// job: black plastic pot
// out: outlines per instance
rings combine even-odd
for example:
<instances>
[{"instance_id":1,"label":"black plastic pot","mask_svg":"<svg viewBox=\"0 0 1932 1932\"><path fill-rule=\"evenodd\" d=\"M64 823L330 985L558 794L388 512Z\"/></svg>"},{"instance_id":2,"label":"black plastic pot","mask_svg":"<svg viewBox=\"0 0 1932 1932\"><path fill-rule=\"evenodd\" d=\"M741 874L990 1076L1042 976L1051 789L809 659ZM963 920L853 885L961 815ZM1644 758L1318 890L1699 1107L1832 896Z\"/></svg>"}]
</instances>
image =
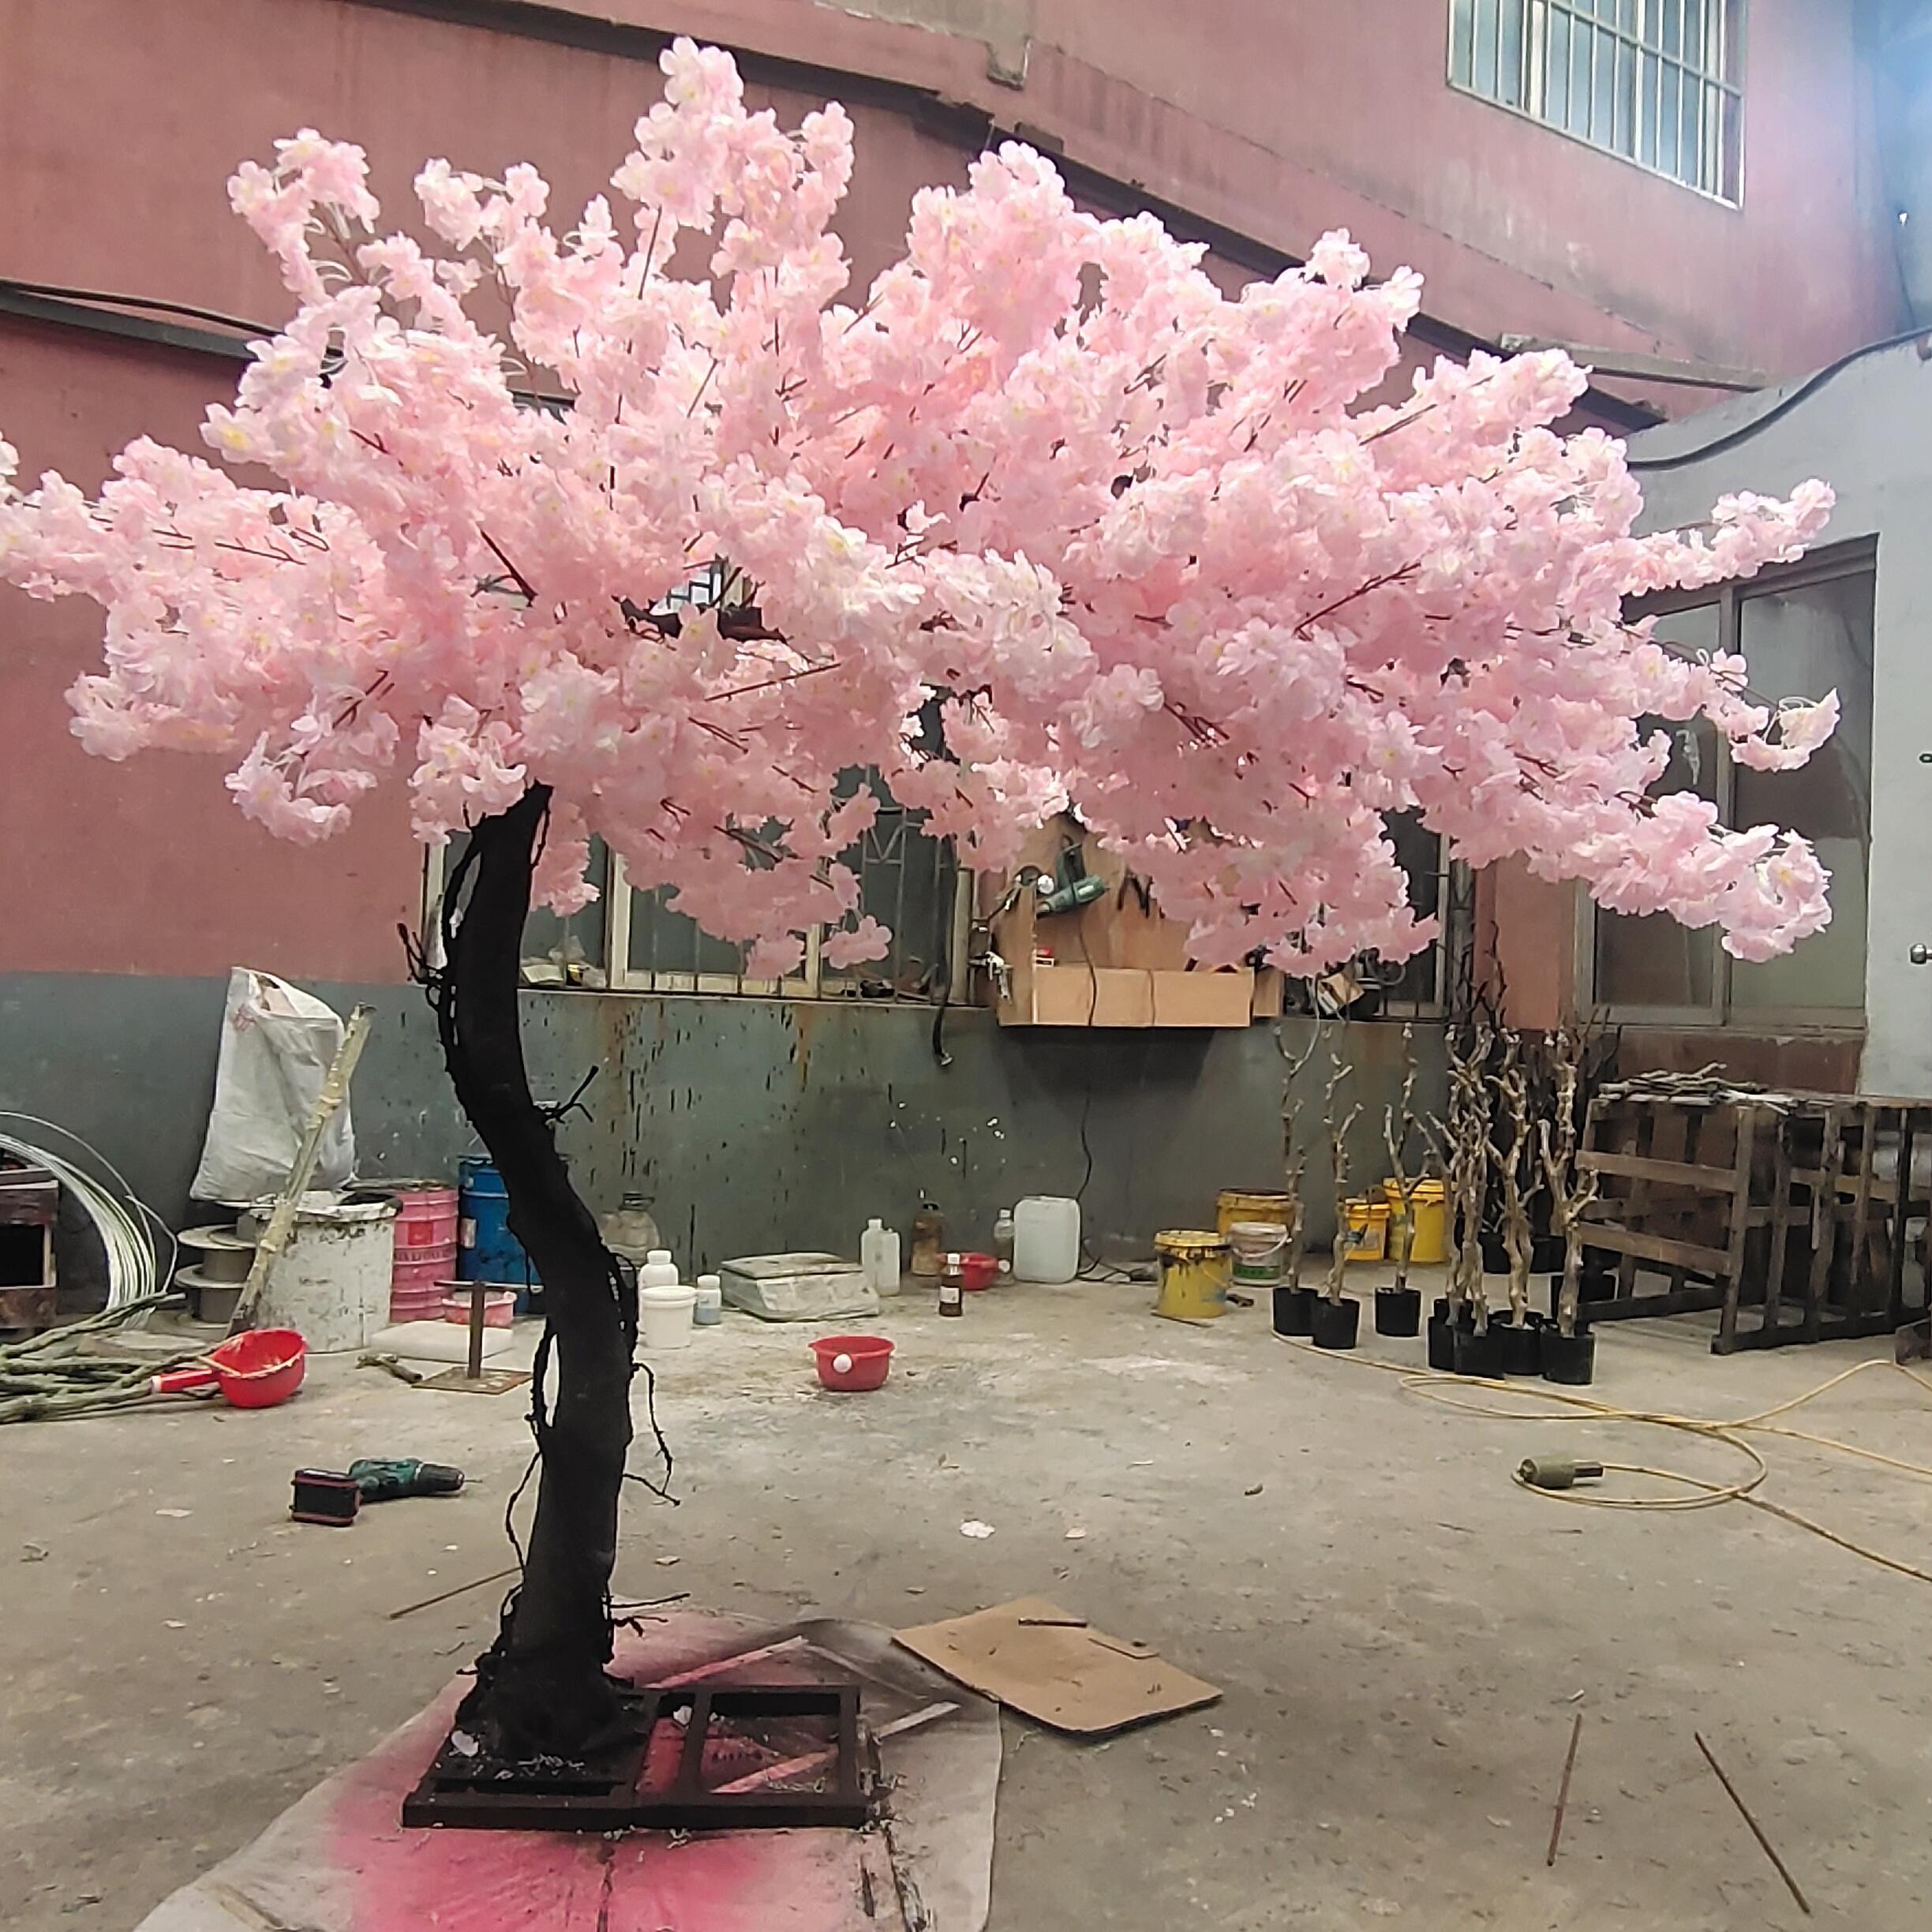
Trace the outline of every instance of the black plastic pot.
<instances>
[{"instance_id":1,"label":"black plastic pot","mask_svg":"<svg viewBox=\"0 0 1932 1932\"><path fill-rule=\"evenodd\" d=\"M1510 1264L1507 1249L1500 1232L1485 1230L1479 1237L1483 1271L1488 1275L1507 1275Z\"/></svg>"},{"instance_id":2,"label":"black plastic pot","mask_svg":"<svg viewBox=\"0 0 1932 1932\"><path fill-rule=\"evenodd\" d=\"M1595 1336L1587 1327L1572 1336L1564 1337L1552 1323L1541 1329L1541 1375L1553 1383L1576 1386L1586 1385L1593 1380Z\"/></svg>"},{"instance_id":3,"label":"black plastic pot","mask_svg":"<svg viewBox=\"0 0 1932 1932\"><path fill-rule=\"evenodd\" d=\"M1543 1372L1541 1338L1543 1325L1542 1318L1533 1311L1528 1311L1524 1325L1519 1327L1504 1321L1499 1329L1503 1339L1503 1372L1506 1375L1537 1376ZM1496 1323L1492 1320L1492 1333L1499 1332Z\"/></svg>"},{"instance_id":4,"label":"black plastic pot","mask_svg":"<svg viewBox=\"0 0 1932 1932\"><path fill-rule=\"evenodd\" d=\"M1456 1329L1454 1339L1454 1372L1460 1375L1496 1378L1505 1373L1505 1356L1501 1327L1493 1320L1488 1330L1478 1335L1473 1329Z\"/></svg>"},{"instance_id":5,"label":"black plastic pot","mask_svg":"<svg viewBox=\"0 0 1932 1932\"><path fill-rule=\"evenodd\" d=\"M1312 1336L1316 1348L1338 1350L1351 1350L1357 1346L1361 1308L1358 1301L1346 1297L1338 1302L1318 1295L1312 1303Z\"/></svg>"},{"instance_id":6,"label":"black plastic pot","mask_svg":"<svg viewBox=\"0 0 1932 1932\"><path fill-rule=\"evenodd\" d=\"M1432 1315L1427 1326L1427 1361L1430 1369L1447 1372L1453 1372L1455 1367L1454 1349L1457 1331L1446 1315Z\"/></svg>"},{"instance_id":7,"label":"black plastic pot","mask_svg":"<svg viewBox=\"0 0 1932 1932\"><path fill-rule=\"evenodd\" d=\"M1417 1288L1377 1288L1374 1296L1374 1327L1378 1335L1396 1337L1415 1337L1421 1329L1421 1294Z\"/></svg>"},{"instance_id":8,"label":"black plastic pot","mask_svg":"<svg viewBox=\"0 0 1932 1932\"><path fill-rule=\"evenodd\" d=\"M1290 1288L1281 1286L1272 1291L1272 1319L1275 1332L1282 1335L1301 1337L1311 1334L1312 1309L1316 1297L1313 1290L1305 1287Z\"/></svg>"}]
</instances>

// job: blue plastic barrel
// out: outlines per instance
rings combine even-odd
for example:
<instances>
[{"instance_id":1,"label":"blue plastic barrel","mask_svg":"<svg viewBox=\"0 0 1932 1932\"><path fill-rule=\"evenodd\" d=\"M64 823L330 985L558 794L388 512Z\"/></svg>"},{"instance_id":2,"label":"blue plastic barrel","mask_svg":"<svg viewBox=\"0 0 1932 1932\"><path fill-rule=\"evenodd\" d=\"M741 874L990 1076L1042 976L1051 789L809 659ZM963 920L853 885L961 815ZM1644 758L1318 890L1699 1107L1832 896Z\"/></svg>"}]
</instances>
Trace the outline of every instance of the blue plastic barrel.
<instances>
[{"instance_id":1,"label":"blue plastic barrel","mask_svg":"<svg viewBox=\"0 0 1932 1932\"><path fill-rule=\"evenodd\" d=\"M467 1156L459 1161L459 1182L460 1220L458 1277L463 1281L519 1288L519 1311L527 1312L531 1290L541 1290L541 1282L522 1244L507 1227L507 1192L496 1168L483 1157Z\"/></svg>"}]
</instances>

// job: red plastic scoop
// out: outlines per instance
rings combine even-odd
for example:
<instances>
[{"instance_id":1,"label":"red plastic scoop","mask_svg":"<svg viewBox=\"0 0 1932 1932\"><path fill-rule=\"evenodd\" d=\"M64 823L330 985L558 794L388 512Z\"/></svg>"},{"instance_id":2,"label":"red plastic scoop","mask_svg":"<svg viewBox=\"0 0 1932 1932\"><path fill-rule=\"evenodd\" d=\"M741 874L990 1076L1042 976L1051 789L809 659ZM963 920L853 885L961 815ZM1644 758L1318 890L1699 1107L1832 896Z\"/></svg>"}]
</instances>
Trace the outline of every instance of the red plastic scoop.
<instances>
[{"instance_id":1,"label":"red plastic scoop","mask_svg":"<svg viewBox=\"0 0 1932 1932\"><path fill-rule=\"evenodd\" d=\"M198 1365L160 1373L152 1379L152 1393L165 1395L215 1387L227 1403L242 1409L275 1406L294 1395L301 1385L305 1371L306 1345L301 1334L290 1328L248 1331L219 1345Z\"/></svg>"}]
</instances>

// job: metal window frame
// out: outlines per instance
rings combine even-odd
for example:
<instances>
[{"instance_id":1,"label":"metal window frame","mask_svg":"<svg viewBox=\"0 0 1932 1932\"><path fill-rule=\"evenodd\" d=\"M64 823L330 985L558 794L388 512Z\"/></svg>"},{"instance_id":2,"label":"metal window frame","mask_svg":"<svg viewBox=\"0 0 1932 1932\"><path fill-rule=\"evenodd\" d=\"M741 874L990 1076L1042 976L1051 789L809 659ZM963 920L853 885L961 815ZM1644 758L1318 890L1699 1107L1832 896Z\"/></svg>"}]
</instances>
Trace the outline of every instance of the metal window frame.
<instances>
[{"instance_id":1,"label":"metal window frame","mask_svg":"<svg viewBox=\"0 0 1932 1932\"><path fill-rule=\"evenodd\" d=\"M805 956L798 974L777 979L739 975L672 972L631 967L629 957L631 892L620 855L611 852L606 886L604 957L597 962L606 974L605 989L537 985L523 990L537 992L575 993L600 990L623 993L831 1001L871 1006L912 1005L924 1008L939 1002L894 998L858 1000L823 972L822 927L805 933ZM949 1003L961 1003L968 975L967 960L974 876L969 867L956 868L954 897L944 920L949 967ZM425 849L421 912L427 945L438 951L439 918L447 848L446 844Z\"/></svg>"},{"instance_id":2,"label":"metal window frame","mask_svg":"<svg viewBox=\"0 0 1932 1932\"><path fill-rule=\"evenodd\" d=\"M1678 46L1668 48L1664 32L1665 0L1633 0L1632 24L1583 9L1585 0L1449 0L1445 71L1451 87L1727 208L1743 208L1744 197L1743 82L1747 0L1705 0L1703 47L1694 53L1684 46L1679 0ZM1549 103L1552 18L1562 20L1567 48L1578 30L1589 36L1588 84L1591 106L1582 132L1571 125L1567 113L1570 76L1563 78L1564 116L1552 118ZM1659 152L1665 69L1676 74L1679 89L1678 129L1682 135L1682 89L1687 84L1698 94L1695 162L1687 174L1681 156L1675 168L1642 157L1646 127L1653 133L1653 154ZM1620 107L1612 72L1609 128L1601 137L1594 126L1601 37L1607 35L1631 61L1634 108L1629 153L1615 144ZM1502 65L1507 14L1519 21L1516 101L1504 97ZM1488 73L1477 70L1485 15L1493 21ZM1653 84L1646 89L1646 62L1653 71Z\"/></svg>"},{"instance_id":3,"label":"metal window frame","mask_svg":"<svg viewBox=\"0 0 1932 1932\"><path fill-rule=\"evenodd\" d=\"M1863 998L1858 1007L1777 1006L1737 1008L1732 1001L1732 959L1713 938L1713 998L1708 1005L1653 1006L1598 999L1596 983L1597 923L1601 908L1583 892L1581 916L1575 922L1574 982L1582 1012L1598 1015L1608 1024L1735 1030L1741 1027L1844 1035L1864 1033L1869 1017ZM1739 651L1743 607L1754 599L1859 577L1876 578L1877 539L1866 537L1822 549L1795 564L1765 570L1751 578L1700 590L1661 593L1642 601L1637 615L1658 616L1715 606L1719 614L1718 649L1727 654ZM1715 788L1720 823L1728 826L1734 814L1735 763L1720 733Z\"/></svg>"},{"instance_id":4,"label":"metal window frame","mask_svg":"<svg viewBox=\"0 0 1932 1932\"><path fill-rule=\"evenodd\" d=\"M632 888L627 878L621 856L612 853L607 968L609 985L616 990L757 998L811 998L821 993L821 934L816 928L805 934L805 955L799 974L777 979L737 975L673 972L631 967L629 958Z\"/></svg>"},{"instance_id":5,"label":"metal window frame","mask_svg":"<svg viewBox=\"0 0 1932 1932\"><path fill-rule=\"evenodd\" d=\"M1407 999L1384 990L1380 1018L1395 1020L1439 1020L1451 1017L1457 985L1462 976L1473 938L1473 873L1466 862L1456 856L1449 840L1436 833L1438 859L1434 876L1438 883L1437 912L1440 930L1434 945L1433 988L1425 999Z\"/></svg>"}]
</instances>

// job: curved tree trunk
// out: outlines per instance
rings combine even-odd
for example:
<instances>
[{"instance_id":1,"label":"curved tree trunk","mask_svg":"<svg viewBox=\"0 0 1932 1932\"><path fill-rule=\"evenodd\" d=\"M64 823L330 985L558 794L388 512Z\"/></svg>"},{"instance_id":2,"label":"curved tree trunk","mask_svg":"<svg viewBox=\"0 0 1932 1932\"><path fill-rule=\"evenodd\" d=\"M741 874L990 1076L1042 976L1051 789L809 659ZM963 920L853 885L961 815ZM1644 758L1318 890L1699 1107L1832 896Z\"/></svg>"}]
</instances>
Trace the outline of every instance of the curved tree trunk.
<instances>
[{"instance_id":1,"label":"curved tree trunk","mask_svg":"<svg viewBox=\"0 0 1932 1932\"><path fill-rule=\"evenodd\" d=\"M513 808L479 823L445 893L443 924L446 964L436 983L436 1005L446 1062L460 1103L503 1178L508 1198L508 1221L544 1284L546 1325L533 1387L532 1422L541 1463L537 1506L521 1583L507 1604L497 1640L480 1659L459 1720L489 1755L514 1760L546 1754L574 1758L612 1730L619 1708L605 1669L612 1650L608 1586L615 1559L619 1502L631 1433L629 1397L636 1331L636 1305L556 1149L554 1125L531 1097L520 1039L518 998L522 939L550 794L534 786ZM553 1356L556 1370L554 1406L546 1410L545 1375Z\"/></svg>"}]
</instances>

